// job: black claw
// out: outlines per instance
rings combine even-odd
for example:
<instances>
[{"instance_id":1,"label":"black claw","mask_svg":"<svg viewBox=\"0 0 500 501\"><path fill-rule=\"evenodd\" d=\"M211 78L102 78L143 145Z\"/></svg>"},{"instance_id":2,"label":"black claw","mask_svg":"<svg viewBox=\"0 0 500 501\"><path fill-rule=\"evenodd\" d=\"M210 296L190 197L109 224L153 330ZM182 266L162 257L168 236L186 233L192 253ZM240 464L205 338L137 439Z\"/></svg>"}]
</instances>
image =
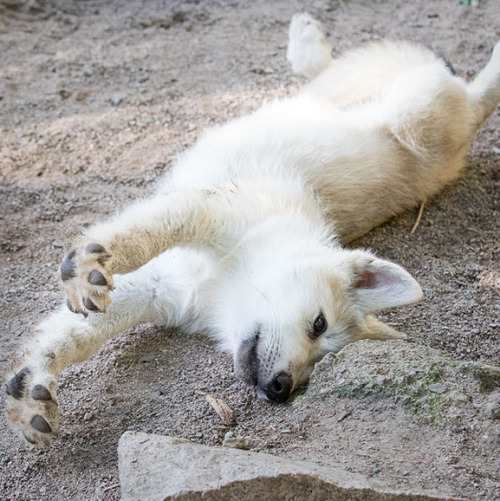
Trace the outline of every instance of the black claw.
<instances>
[{"instance_id":1,"label":"black claw","mask_svg":"<svg viewBox=\"0 0 500 501\"><path fill-rule=\"evenodd\" d=\"M49 401L53 399L48 389L42 385L37 385L32 389L31 396L34 400L46 401Z\"/></svg>"},{"instance_id":2,"label":"black claw","mask_svg":"<svg viewBox=\"0 0 500 501\"><path fill-rule=\"evenodd\" d=\"M38 443L27 436L27 435L24 431L22 432L25 439L31 444L35 445Z\"/></svg>"},{"instance_id":3,"label":"black claw","mask_svg":"<svg viewBox=\"0 0 500 501\"><path fill-rule=\"evenodd\" d=\"M92 244L87 245L86 249L85 249L87 254L100 253L106 252L103 246L99 244L94 243L90 243Z\"/></svg>"},{"instance_id":4,"label":"black claw","mask_svg":"<svg viewBox=\"0 0 500 501\"><path fill-rule=\"evenodd\" d=\"M30 371L28 368L24 368L12 378L6 386L6 393L11 396L17 400L19 400L22 398L25 387L25 382L24 380L26 375L30 373Z\"/></svg>"},{"instance_id":5,"label":"black claw","mask_svg":"<svg viewBox=\"0 0 500 501\"><path fill-rule=\"evenodd\" d=\"M75 249L66 256L61 265L61 277L63 281L67 281L75 277L76 277L76 268L75 263L72 261L76 254Z\"/></svg>"},{"instance_id":6,"label":"black claw","mask_svg":"<svg viewBox=\"0 0 500 501\"><path fill-rule=\"evenodd\" d=\"M35 415L32 419L31 422L31 426L36 430L42 433L50 433L53 431L48 423L43 417L39 415Z\"/></svg>"},{"instance_id":7,"label":"black claw","mask_svg":"<svg viewBox=\"0 0 500 501\"><path fill-rule=\"evenodd\" d=\"M106 279L103 274L99 271L98 270L94 270L89 274L88 278L88 282L93 285L103 286L107 286L108 284Z\"/></svg>"},{"instance_id":8,"label":"black claw","mask_svg":"<svg viewBox=\"0 0 500 501\"><path fill-rule=\"evenodd\" d=\"M99 311L99 309L89 298L85 298L83 302L84 306L90 311Z\"/></svg>"},{"instance_id":9,"label":"black claw","mask_svg":"<svg viewBox=\"0 0 500 501\"><path fill-rule=\"evenodd\" d=\"M73 312L71 313L76 313L75 309L72 306L69 300L67 300L66 303L66 305L69 311Z\"/></svg>"}]
</instances>

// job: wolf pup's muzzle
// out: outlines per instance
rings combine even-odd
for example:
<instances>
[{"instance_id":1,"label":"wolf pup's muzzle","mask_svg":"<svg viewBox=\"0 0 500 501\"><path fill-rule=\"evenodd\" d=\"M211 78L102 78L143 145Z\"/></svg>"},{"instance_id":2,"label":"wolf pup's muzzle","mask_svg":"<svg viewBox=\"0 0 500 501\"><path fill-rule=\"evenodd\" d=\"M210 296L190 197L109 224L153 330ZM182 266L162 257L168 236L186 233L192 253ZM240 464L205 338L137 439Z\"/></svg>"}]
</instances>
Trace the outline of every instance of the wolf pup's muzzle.
<instances>
[{"instance_id":1,"label":"wolf pup's muzzle","mask_svg":"<svg viewBox=\"0 0 500 501\"><path fill-rule=\"evenodd\" d=\"M281 403L285 402L290 395L293 385L291 376L284 372L280 372L270 380L263 381L259 374L259 369L258 346L260 336L258 331L250 337L244 340L239 347L235 360L235 371L236 375L248 384L257 387L259 397L276 402Z\"/></svg>"},{"instance_id":2,"label":"wolf pup's muzzle","mask_svg":"<svg viewBox=\"0 0 500 501\"><path fill-rule=\"evenodd\" d=\"M272 381L263 387L259 386L259 396L263 396L268 399L276 402L281 403L285 402L288 398L291 392L292 388L292 380L290 376L283 372L273 378Z\"/></svg>"}]
</instances>

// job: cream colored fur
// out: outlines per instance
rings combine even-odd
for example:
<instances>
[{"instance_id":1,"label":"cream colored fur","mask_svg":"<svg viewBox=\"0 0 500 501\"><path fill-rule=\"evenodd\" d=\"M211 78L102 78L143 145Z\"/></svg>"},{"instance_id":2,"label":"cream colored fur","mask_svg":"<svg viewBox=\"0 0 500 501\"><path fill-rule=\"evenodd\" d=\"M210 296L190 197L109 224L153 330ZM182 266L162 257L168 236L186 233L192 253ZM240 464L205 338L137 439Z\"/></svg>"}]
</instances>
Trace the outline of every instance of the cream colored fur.
<instances>
[{"instance_id":1,"label":"cream colored fur","mask_svg":"<svg viewBox=\"0 0 500 501\"><path fill-rule=\"evenodd\" d=\"M292 19L288 56L296 72L317 77L295 97L265 105L258 111L207 132L177 160L152 197L133 205L109 221L94 226L73 242L63 268L63 283L68 303L38 326L8 378L7 413L11 424L32 444L48 444L58 432L57 377L66 366L88 359L107 339L143 321L156 320L189 332L206 332L234 357L236 375L256 386L260 396L281 402L308 377L317 359L358 339L405 338L373 316L379 310L420 300L422 291L415 280L401 267L366 252L342 249L341 243L353 239L396 214L425 201L458 176L477 128L493 112L500 99L500 44L496 46L490 63L470 85L451 75L443 63L429 51L413 44L381 42L332 60L320 24L304 13Z\"/></svg>"}]
</instances>

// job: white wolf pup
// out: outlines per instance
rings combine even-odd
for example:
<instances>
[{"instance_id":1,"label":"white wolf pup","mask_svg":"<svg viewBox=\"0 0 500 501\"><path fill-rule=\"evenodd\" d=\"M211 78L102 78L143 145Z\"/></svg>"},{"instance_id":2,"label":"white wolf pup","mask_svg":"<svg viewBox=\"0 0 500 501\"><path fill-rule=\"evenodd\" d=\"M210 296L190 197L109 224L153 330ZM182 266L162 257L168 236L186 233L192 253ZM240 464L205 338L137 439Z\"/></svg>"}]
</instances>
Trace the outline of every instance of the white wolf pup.
<instances>
[{"instance_id":1,"label":"white wolf pup","mask_svg":"<svg viewBox=\"0 0 500 501\"><path fill-rule=\"evenodd\" d=\"M377 43L333 60L319 24L305 13L292 18L288 55L294 70L315 79L296 97L268 104L256 112L209 131L174 164L152 197L133 205L109 221L96 225L72 242L60 271L68 303L39 324L7 378L7 414L11 424L30 444L48 444L58 433L57 377L66 366L88 359L107 339L144 321L159 320L188 332L206 332L234 357L235 374L256 387L260 396L281 403L308 378L315 362L355 340L405 338L373 315L382 309L419 301L422 294L418 283L401 267L361 250L346 250L340 246L400 212L420 204L458 176L476 130L500 102L500 44L496 45L490 62L471 84L453 76L446 64L424 48L406 43Z\"/></svg>"}]
</instances>

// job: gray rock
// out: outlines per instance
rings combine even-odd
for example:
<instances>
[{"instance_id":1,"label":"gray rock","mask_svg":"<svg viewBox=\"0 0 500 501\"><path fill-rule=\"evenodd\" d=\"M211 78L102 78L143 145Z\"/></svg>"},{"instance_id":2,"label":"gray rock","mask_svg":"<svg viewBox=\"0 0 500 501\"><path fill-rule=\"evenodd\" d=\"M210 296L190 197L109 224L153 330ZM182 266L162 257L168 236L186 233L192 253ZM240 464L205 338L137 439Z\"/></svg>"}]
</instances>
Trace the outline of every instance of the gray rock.
<instances>
[{"instance_id":1,"label":"gray rock","mask_svg":"<svg viewBox=\"0 0 500 501\"><path fill-rule=\"evenodd\" d=\"M327 501L421 501L445 499L424 493L390 492L377 489L365 477L331 467L325 468L312 463L287 460L267 454L193 444L183 439L128 431L122 436L118 448L120 481L123 501L182 500L219 501L239 499L257 499L261 501L273 501L280 499Z\"/></svg>"},{"instance_id":2,"label":"gray rock","mask_svg":"<svg viewBox=\"0 0 500 501\"><path fill-rule=\"evenodd\" d=\"M326 401L340 398L353 401L373 402L387 400L398 404L407 415L424 422L442 427L455 426L459 422L466 425L477 412L475 406L484 407L489 394L500 388L500 367L474 362L464 362L451 359L446 353L427 347L402 341L390 341L380 342L365 340L347 346L337 354L330 353L317 364L312 374L306 393L291 404L298 407L319 399ZM499 436L500 430L499 426L483 422L481 426L484 433L489 433L493 436Z\"/></svg>"},{"instance_id":3,"label":"gray rock","mask_svg":"<svg viewBox=\"0 0 500 501\"><path fill-rule=\"evenodd\" d=\"M119 106L125 98L126 96L126 94L121 92L116 92L111 96L110 100L113 106Z\"/></svg>"}]
</instances>

